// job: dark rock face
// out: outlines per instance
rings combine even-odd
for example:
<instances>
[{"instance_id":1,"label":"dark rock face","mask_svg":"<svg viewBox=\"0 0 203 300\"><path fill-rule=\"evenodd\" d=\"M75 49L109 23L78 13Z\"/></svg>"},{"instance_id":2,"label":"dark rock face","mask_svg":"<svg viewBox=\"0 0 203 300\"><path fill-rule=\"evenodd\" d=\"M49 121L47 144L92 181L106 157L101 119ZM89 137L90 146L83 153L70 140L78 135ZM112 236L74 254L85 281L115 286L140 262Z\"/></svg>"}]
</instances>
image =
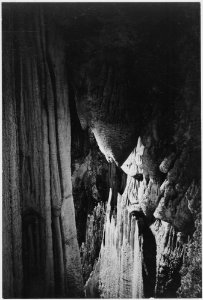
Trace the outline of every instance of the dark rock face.
<instances>
[{"instance_id":1,"label":"dark rock face","mask_svg":"<svg viewBox=\"0 0 203 300\"><path fill-rule=\"evenodd\" d=\"M76 34L74 39L69 41L67 48L72 58L70 66L76 97L77 111L83 127L90 126L94 133L100 148L108 159L112 159L121 165L132 150L138 137L146 128L150 122L153 127L153 137L158 143L158 139L165 139L165 143L170 144L175 128L175 115L189 107L189 95L193 94L193 101L199 97L199 89L191 86L190 79L199 77L198 54L198 7L191 8L187 5L161 6L151 5L147 8L143 5L137 6L133 4L113 4L108 6L108 14L105 10L104 5L90 5L87 10L81 8L81 15L76 15L76 20L73 26ZM94 23L91 31L86 25L87 17ZM159 136L155 135L157 125L159 129ZM78 32L78 26L82 26L84 30ZM193 47L189 41L193 35ZM75 50L80 47L80 54Z\"/></svg>"},{"instance_id":2,"label":"dark rock face","mask_svg":"<svg viewBox=\"0 0 203 300\"><path fill-rule=\"evenodd\" d=\"M87 281L93 269L96 260L98 259L103 235L103 230L105 218L105 210L109 187L108 176L108 167L107 162L99 150L94 137L91 132L88 133L86 142L89 142L89 152L81 151L82 145L81 137L78 130L72 140L77 136L79 137L75 138L81 140L79 149L76 144L72 144L72 157L76 157L72 161L72 182L74 203L76 214L76 219L77 235L80 248L82 267L84 283ZM87 155L82 155L82 153Z\"/></svg>"},{"instance_id":3,"label":"dark rock face","mask_svg":"<svg viewBox=\"0 0 203 300\"><path fill-rule=\"evenodd\" d=\"M200 126L200 103L199 4L167 3L159 4L113 3L73 4L4 4L3 17L3 142L3 166L4 170L3 187L3 225L4 297L82 297L84 280L86 297L128 298L149 297L201 297L201 213L200 180L201 141Z\"/></svg>"},{"instance_id":4,"label":"dark rock face","mask_svg":"<svg viewBox=\"0 0 203 300\"><path fill-rule=\"evenodd\" d=\"M190 78L198 78L199 70L198 25L194 18L199 15L195 7L189 11L189 7L177 5L173 7L165 6L162 13L157 9L150 11L150 28L145 19L140 18L132 20L129 15L128 21L124 22L119 28L120 39L116 29L112 29L110 20L106 26L102 27L102 21L96 30L100 32L99 39L93 32L91 37L84 42L84 50L93 56L81 56L80 64L73 70L73 76L75 87L77 108L80 121L84 129L88 126L92 129L100 149L105 155L108 161L114 161L129 175L125 191L122 197L127 209L131 211L138 210L143 212L154 236L156 247L156 282L151 283L151 292L147 291L147 276L143 275L143 289L146 295L161 297L175 297L178 289L181 284L181 267L185 254L185 249L187 242L187 236L193 235L195 227L190 201L198 208L200 201L198 194L200 183L200 170L197 166L200 159L200 142L199 87L198 82L194 86ZM104 246L101 251L101 262L96 265L95 270L88 283L87 290L88 295L99 276L101 293L106 297L132 297L134 293L130 273L126 278L122 272L128 267L114 261L114 256L118 255L117 262L123 259L116 245L125 240L125 234L131 234L127 221L118 221L117 214L109 214L110 221L106 220L105 231L105 242L107 232L122 229L124 237L115 236L109 244ZM111 194L110 206L117 206L109 210L116 212L118 208L117 197ZM137 146L135 153L128 162L123 163L135 146L139 135L141 144ZM126 253L131 244L130 239L122 250ZM112 270L120 275L113 279ZM190 37L194 36L194 43L191 48ZM99 45L97 53L93 50L95 45ZM128 289L125 285L124 280L128 281ZM123 17L127 12L124 7L123 11ZM193 194L188 202L188 194ZM153 58L149 57L149 49ZM101 45L105 38L107 42ZM143 12L141 6L138 11ZM114 39L107 39L112 35ZM134 14L138 13L131 8ZM183 53L180 47L184 47Z\"/></svg>"},{"instance_id":5,"label":"dark rock face","mask_svg":"<svg viewBox=\"0 0 203 300\"><path fill-rule=\"evenodd\" d=\"M67 75L64 60L64 51L60 43L55 44L57 35L53 31L51 36L54 40L54 44L44 26L45 22L39 6L33 4L29 6L20 4L10 6L5 4L3 8L4 21L3 26L3 83L4 89L3 94L4 154L4 198L3 203L4 211L3 246L3 271L5 275L3 281L3 293L5 298L27 298L38 297L42 298L59 297L81 297L83 293L83 285L79 250L76 232L74 207L72 194L71 175L71 159L70 118Z\"/></svg>"}]
</instances>

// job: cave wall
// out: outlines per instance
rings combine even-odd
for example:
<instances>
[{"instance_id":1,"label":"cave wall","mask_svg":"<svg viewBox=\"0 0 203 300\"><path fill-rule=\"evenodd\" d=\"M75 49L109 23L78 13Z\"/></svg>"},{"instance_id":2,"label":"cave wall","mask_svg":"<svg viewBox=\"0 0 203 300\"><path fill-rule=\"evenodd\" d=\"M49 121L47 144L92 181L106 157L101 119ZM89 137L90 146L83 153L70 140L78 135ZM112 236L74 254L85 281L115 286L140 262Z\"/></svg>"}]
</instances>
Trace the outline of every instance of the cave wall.
<instances>
[{"instance_id":1,"label":"cave wall","mask_svg":"<svg viewBox=\"0 0 203 300\"><path fill-rule=\"evenodd\" d=\"M114 161L121 166L133 149L139 136L144 135L153 127L153 139L162 139L167 147L172 141L175 130L179 123L177 119L179 114L185 114L184 121L189 121L193 111L197 119L193 121L192 126L196 128L197 132L194 136L199 136L199 128L200 116L198 112L199 108L199 76L200 72L199 65L199 5L181 4L150 4L146 6L142 4L109 4L107 9L102 3L97 5L93 4L86 7L81 6L78 14L75 6L75 22L66 25L63 19L63 26L67 25L75 33L72 37L70 34L66 49L72 58L68 65L75 96L76 105L79 118L83 128L90 127L94 134L100 149L109 161ZM157 126L159 130L160 137L156 137Z\"/></svg>"},{"instance_id":2,"label":"cave wall","mask_svg":"<svg viewBox=\"0 0 203 300\"><path fill-rule=\"evenodd\" d=\"M102 241L106 207L106 203L108 198L109 180L108 176L109 170L108 163L99 149L93 134L90 130L86 132L82 131L82 129L77 127L80 124L78 119L78 124L75 120L72 130L73 133L72 138L72 186L76 218L76 224L78 241L80 249L82 269L84 283L87 281L93 269L96 260L98 260Z\"/></svg>"},{"instance_id":3,"label":"cave wall","mask_svg":"<svg viewBox=\"0 0 203 300\"><path fill-rule=\"evenodd\" d=\"M108 13L102 15L102 7L90 7L88 11L75 22L75 30L80 21L84 25L88 16L94 23L94 29L83 27L81 44L83 47L76 67L73 53L73 84L75 88L76 102L79 119L83 128L89 127L94 134L100 149L110 163L115 162L128 176L125 192L120 194L117 189L116 196L110 192L109 208L107 208L103 242L99 259L86 285L86 296L93 297L99 293L103 297L126 297L141 296L171 297L191 295L201 297L201 238L199 214L201 210L200 183L201 139L200 122L199 41L199 7L185 4L155 6L148 6L149 11L143 6L111 5ZM133 269L138 263L134 257L135 220L132 221L130 215L139 213L146 232L141 234L143 241L141 252L146 254L140 267ZM142 275L143 289L139 295L134 289L137 278L133 283L133 277L137 269ZM150 265L150 255L146 251L151 242L154 249L153 259L154 265ZM150 279L149 270L154 271L155 280ZM192 259L191 250L194 249L197 259ZM189 271L185 271L191 260ZM74 40L69 43L78 46ZM118 176L111 180L118 182Z\"/></svg>"},{"instance_id":4,"label":"cave wall","mask_svg":"<svg viewBox=\"0 0 203 300\"><path fill-rule=\"evenodd\" d=\"M86 283L85 291L87 297L177 297L201 297L201 238L200 153L201 145L200 122L200 103L199 4L127 4L121 3L101 4L21 4L3 5L3 212L3 284L5 297L79 297L83 295L83 278ZM109 200L106 206L109 187Z\"/></svg>"},{"instance_id":5,"label":"cave wall","mask_svg":"<svg viewBox=\"0 0 203 300\"><path fill-rule=\"evenodd\" d=\"M115 196L112 189L110 189L105 222L103 239L99 258L90 277L85 286L87 297L95 297L99 294L103 298L132 298L155 297L171 298L182 297L201 297L201 232L200 228L201 200L199 175L197 175L197 164L193 164L196 154L194 149L188 153L188 149L183 146L183 153L172 163L172 155L162 161L159 167L166 174L166 179L162 182L148 173L153 164L149 165L144 154L146 150L139 137L137 145L122 167L128 175L124 192L116 190ZM115 172L112 181L119 181ZM117 196L116 206L113 200ZM114 213L111 213L113 205Z\"/></svg>"},{"instance_id":6,"label":"cave wall","mask_svg":"<svg viewBox=\"0 0 203 300\"><path fill-rule=\"evenodd\" d=\"M67 74L65 66L65 52L58 33L48 25L49 21L44 13L42 6L31 4L3 4L3 146L3 265L3 294L5 298L26 297L80 297L83 293L83 286L79 250L75 222L75 215L72 192L71 175L71 131Z\"/></svg>"}]
</instances>

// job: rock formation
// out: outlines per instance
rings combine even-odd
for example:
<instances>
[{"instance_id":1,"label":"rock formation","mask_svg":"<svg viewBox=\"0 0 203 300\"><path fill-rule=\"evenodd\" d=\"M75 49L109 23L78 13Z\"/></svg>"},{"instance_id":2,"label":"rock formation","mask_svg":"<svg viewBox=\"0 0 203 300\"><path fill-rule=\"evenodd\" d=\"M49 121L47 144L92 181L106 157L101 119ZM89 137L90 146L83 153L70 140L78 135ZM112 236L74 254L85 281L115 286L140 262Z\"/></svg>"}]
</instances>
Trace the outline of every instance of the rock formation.
<instances>
[{"instance_id":1,"label":"rock formation","mask_svg":"<svg viewBox=\"0 0 203 300\"><path fill-rule=\"evenodd\" d=\"M3 54L4 58L3 68L4 86L3 118L4 126L4 145L3 150L5 154L3 163L4 173L4 211L3 248L4 297L8 298L17 297L80 297L83 293L83 285L79 252L76 231L71 179L71 154L69 101L66 69L64 59L64 51L60 44L55 42L57 37L52 31L51 36L45 32L43 14L38 5L25 6L18 4L13 6L5 5L4 10Z\"/></svg>"},{"instance_id":2,"label":"rock formation","mask_svg":"<svg viewBox=\"0 0 203 300\"><path fill-rule=\"evenodd\" d=\"M3 9L3 273L3 291L6 298L61 297L118 298L169 297L201 297L201 214L200 167L201 154L200 103L199 3L166 3L160 4L114 3L4 4Z\"/></svg>"}]
</instances>

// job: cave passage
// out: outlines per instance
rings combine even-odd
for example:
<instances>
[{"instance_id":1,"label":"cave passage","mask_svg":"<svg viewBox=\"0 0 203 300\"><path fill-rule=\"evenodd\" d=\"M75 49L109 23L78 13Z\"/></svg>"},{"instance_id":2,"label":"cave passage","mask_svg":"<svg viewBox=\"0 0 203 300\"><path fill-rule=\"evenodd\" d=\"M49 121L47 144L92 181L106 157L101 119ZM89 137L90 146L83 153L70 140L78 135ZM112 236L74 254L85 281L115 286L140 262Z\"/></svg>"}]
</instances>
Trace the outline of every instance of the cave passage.
<instances>
[{"instance_id":1,"label":"cave passage","mask_svg":"<svg viewBox=\"0 0 203 300\"><path fill-rule=\"evenodd\" d=\"M201 167L200 38L200 3L66 3L2 3L2 83L3 104L2 108L3 126L3 207L3 298L151 298L201 298L202 262L201 239Z\"/></svg>"}]
</instances>

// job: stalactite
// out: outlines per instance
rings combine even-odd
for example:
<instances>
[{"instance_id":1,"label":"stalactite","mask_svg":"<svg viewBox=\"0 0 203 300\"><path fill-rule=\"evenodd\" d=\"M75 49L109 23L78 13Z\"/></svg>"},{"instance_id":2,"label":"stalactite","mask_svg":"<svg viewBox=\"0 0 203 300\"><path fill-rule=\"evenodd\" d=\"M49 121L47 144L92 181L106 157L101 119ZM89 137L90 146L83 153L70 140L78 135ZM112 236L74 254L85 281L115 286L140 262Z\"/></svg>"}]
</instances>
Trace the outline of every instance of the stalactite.
<instances>
[{"instance_id":1,"label":"stalactite","mask_svg":"<svg viewBox=\"0 0 203 300\"><path fill-rule=\"evenodd\" d=\"M71 178L71 142L69 98L71 94L69 88L70 84L82 127L92 131L100 148L110 165L110 188L103 239L99 260L94 262L98 255L91 251L95 244L100 245L101 237L91 239L92 245L83 244L86 254L90 248L91 259L87 262L89 268L85 280L93 270L85 286L87 296L99 296L99 287L102 297L118 298L133 297L175 297L177 292L181 295L201 296L200 251L201 212L200 181L200 110L198 81L199 43L199 17L198 6L166 6L160 16L156 6L148 12L142 6L123 6L111 6L110 14L105 15L94 5L79 9L63 6L58 10L57 6L49 6L46 10L44 5L4 4L3 39L3 163L3 283L4 297L83 297L82 273L77 236ZM83 179L88 173L92 180L87 181L91 192L78 194L82 197L91 194L90 206L103 202L98 186L97 167L91 168L86 162L92 159L90 155L74 174L73 185L77 186L77 178L81 182L80 188L85 186ZM87 216L89 229L85 237L88 243L91 235L101 224L98 215ZM166 44L172 45L174 63ZM94 23L86 27L86 17ZM85 235L85 227L79 239L80 243ZM120 165L126 176L118 172ZM77 217L80 218L80 212L77 205ZM149 56L148 49L150 49L153 59Z\"/></svg>"},{"instance_id":2,"label":"stalactite","mask_svg":"<svg viewBox=\"0 0 203 300\"><path fill-rule=\"evenodd\" d=\"M55 254L55 271L56 289L56 293L57 297L61 297L66 294L65 293L65 289L64 284L65 284L64 279L64 264L63 249L62 240L61 229L60 220L61 208L60 206L58 207L52 207L52 215L53 237L54 235L53 243Z\"/></svg>"},{"instance_id":3,"label":"stalactite","mask_svg":"<svg viewBox=\"0 0 203 300\"><path fill-rule=\"evenodd\" d=\"M73 202L71 181L70 134L70 122L68 84L64 61L65 51L51 39L46 27L49 21L43 10L43 5L38 6L33 4L26 8L23 4L15 5L6 11L7 19L12 21L15 28L7 35L10 25L6 23L4 27L5 35L4 49L5 53L4 80L6 88L4 94L4 122L6 126L4 132L5 148L5 168L10 170L9 178L4 178L5 207L10 206L5 215L10 216L10 221L6 219L4 223L4 235L6 240L4 250L5 262L9 259L10 268L5 266L6 281L4 287L5 296L16 297L29 297L34 295L38 297L71 296L81 296L83 292L83 286L75 223L75 214ZM26 229L28 211L30 222L28 228ZM23 218L23 242L22 239L21 218ZM12 189L8 189L9 185L7 179L12 183ZM54 53L49 53L50 49L54 50Z\"/></svg>"},{"instance_id":4,"label":"stalactite","mask_svg":"<svg viewBox=\"0 0 203 300\"><path fill-rule=\"evenodd\" d=\"M3 108L2 112L3 120L3 156L3 205L2 203L3 213L2 215L3 219L3 238L2 242L3 248L3 297L7 298L18 297L22 297L23 281L22 258L22 238L21 234L22 230L21 207L20 198L20 183L19 176L20 172L19 167L19 147L18 138L19 134L18 130L17 117L15 98L15 83L13 79L15 76L14 59L13 54L14 44L13 37L14 25L11 18L4 20L4 26L7 26L9 33L3 33L3 44L4 42L3 52L2 69L4 81L3 88ZM6 10L10 14L10 9Z\"/></svg>"},{"instance_id":5,"label":"stalactite","mask_svg":"<svg viewBox=\"0 0 203 300\"><path fill-rule=\"evenodd\" d=\"M50 154L48 140L47 116L45 109L43 109L42 112L42 116L43 144L43 155L44 159L43 161L44 179L44 184L43 189L44 187L45 207L45 234L47 238L46 239L46 251L45 255L46 259L45 264L45 295L51 294L51 296L54 292L55 285L54 280L54 268L53 245L53 235L51 226L52 222L51 209L51 198L50 175L50 167L49 169L50 163L49 165L50 157L49 159Z\"/></svg>"},{"instance_id":6,"label":"stalactite","mask_svg":"<svg viewBox=\"0 0 203 300\"><path fill-rule=\"evenodd\" d=\"M73 297L82 296L83 292L82 270L81 269L80 259L75 222L75 216L72 192L71 175L71 148L70 135L71 137L70 124L69 99L67 82L61 81L61 78L67 79L67 73L65 67L65 62L66 58L64 49L60 42L56 43L58 35L55 33L48 37L48 45L52 45L47 49L49 68L51 66L50 73L54 87L55 115L56 140L57 148L57 162L59 171L60 183L60 188L62 199L60 197L61 205L61 215L60 217L64 256L65 282L65 294Z\"/></svg>"}]
</instances>

